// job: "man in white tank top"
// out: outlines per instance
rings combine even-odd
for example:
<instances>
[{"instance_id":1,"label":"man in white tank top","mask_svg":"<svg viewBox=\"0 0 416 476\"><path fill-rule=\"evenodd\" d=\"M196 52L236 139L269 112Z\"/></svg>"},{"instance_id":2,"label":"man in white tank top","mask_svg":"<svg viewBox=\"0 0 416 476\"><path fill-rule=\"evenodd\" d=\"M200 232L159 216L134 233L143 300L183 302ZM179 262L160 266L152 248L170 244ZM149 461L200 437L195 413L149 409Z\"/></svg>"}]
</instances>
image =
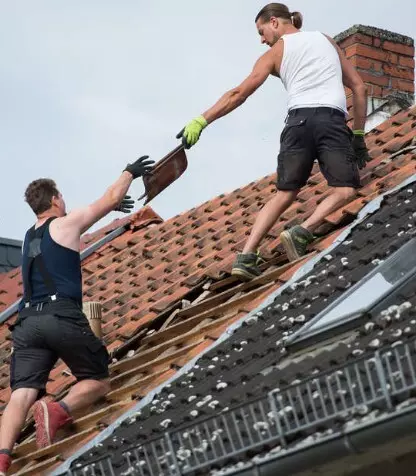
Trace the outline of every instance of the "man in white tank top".
<instances>
[{"instance_id":1,"label":"man in white tank top","mask_svg":"<svg viewBox=\"0 0 416 476\"><path fill-rule=\"evenodd\" d=\"M314 160L317 159L322 173L332 189L331 195L324 199L305 222L281 233L280 238L290 260L297 259L305 254L308 246L314 239L313 231L323 222L324 218L354 196L360 185L358 168L363 168L369 159L364 139L364 128L367 112L366 86L359 75L334 41L320 32L301 32L302 16L299 12L291 13L286 5L278 3L272 3L265 6L256 17L256 25L262 41L270 47L269 51L259 58L249 76L237 87L223 95L217 103L200 116L192 120L178 135L186 148L192 147L198 140L203 129L209 124L237 108L262 85L269 75L280 77L288 93L288 113L285 127L281 135L280 153L278 157L277 194L260 211L246 244L233 266L232 274L242 279L252 279L260 274L260 257L256 251L261 241L276 222L281 214L291 205L310 176ZM354 124L352 132L346 124L347 109L344 85L353 91Z\"/></svg>"}]
</instances>

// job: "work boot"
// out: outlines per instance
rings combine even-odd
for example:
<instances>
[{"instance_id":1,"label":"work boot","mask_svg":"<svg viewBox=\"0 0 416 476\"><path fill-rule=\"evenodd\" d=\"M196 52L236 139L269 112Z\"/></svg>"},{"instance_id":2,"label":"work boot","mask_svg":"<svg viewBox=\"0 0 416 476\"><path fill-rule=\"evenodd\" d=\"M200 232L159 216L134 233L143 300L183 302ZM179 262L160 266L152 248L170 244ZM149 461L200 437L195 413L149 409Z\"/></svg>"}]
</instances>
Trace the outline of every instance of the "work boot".
<instances>
[{"instance_id":1,"label":"work boot","mask_svg":"<svg viewBox=\"0 0 416 476\"><path fill-rule=\"evenodd\" d=\"M0 453L0 476L6 476L8 470L11 465L12 460L10 455L4 453Z\"/></svg>"},{"instance_id":2,"label":"work boot","mask_svg":"<svg viewBox=\"0 0 416 476\"><path fill-rule=\"evenodd\" d=\"M280 234L280 238L281 242L284 247L288 257L289 261L294 261L300 258L306 254L307 250L307 246L315 239L312 233L306 229L298 225L288 230L284 231Z\"/></svg>"},{"instance_id":3,"label":"work boot","mask_svg":"<svg viewBox=\"0 0 416 476\"><path fill-rule=\"evenodd\" d=\"M36 426L36 441L38 449L46 447L52 444L55 436L59 428L72 420L70 416L62 407L59 403L55 402L46 403L45 401L41 400L34 404L34 418Z\"/></svg>"},{"instance_id":4,"label":"work boot","mask_svg":"<svg viewBox=\"0 0 416 476\"><path fill-rule=\"evenodd\" d=\"M233 265L231 274L237 277L242 280L247 281L252 279L260 275L262 271L258 268L260 264L265 263L258 253L249 253L245 254L241 253L237 253L237 258Z\"/></svg>"}]
</instances>

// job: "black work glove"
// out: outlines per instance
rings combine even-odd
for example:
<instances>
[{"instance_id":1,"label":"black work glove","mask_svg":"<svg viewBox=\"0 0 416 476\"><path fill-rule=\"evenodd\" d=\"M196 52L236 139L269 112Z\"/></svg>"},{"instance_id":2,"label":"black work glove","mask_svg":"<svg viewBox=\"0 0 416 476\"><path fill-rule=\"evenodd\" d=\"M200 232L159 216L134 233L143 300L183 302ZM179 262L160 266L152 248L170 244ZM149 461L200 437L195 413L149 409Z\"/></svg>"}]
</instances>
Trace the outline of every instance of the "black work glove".
<instances>
[{"instance_id":1,"label":"black work glove","mask_svg":"<svg viewBox=\"0 0 416 476\"><path fill-rule=\"evenodd\" d=\"M367 163L371 160L371 158L368 153L367 147L365 141L364 135L360 134L353 133L352 144L354 151L357 164L360 170L361 169L365 168Z\"/></svg>"},{"instance_id":2,"label":"black work glove","mask_svg":"<svg viewBox=\"0 0 416 476\"><path fill-rule=\"evenodd\" d=\"M155 161L151 160L146 160L150 157L146 155L139 158L132 164L128 164L124 170L130 173L133 177L133 179L146 175L151 175Z\"/></svg>"},{"instance_id":3,"label":"black work glove","mask_svg":"<svg viewBox=\"0 0 416 476\"><path fill-rule=\"evenodd\" d=\"M126 195L120 203L114 210L114 211L118 211L124 213L131 213L131 209L135 208L134 207L135 200L131 199L131 196L127 195Z\"/></svg>"}]
</instances>

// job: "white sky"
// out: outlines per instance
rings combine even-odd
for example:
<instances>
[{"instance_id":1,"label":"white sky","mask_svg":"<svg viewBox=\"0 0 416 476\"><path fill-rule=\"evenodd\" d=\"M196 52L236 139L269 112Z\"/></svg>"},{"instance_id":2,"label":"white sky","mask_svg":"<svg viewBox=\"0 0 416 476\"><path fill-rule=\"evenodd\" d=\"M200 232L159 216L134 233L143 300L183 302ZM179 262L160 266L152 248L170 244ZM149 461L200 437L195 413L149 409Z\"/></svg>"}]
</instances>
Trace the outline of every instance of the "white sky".
<instances>
[{"instance_id":1,"label":"white sky","mask_svg":"<svg viewBox=\"0 0 416 476\"><path fill-rule=\"evenodd\" d=\"M55 179L65 198L69 209L84 205L97 198L130 161L146 153L157 161L177 145L175 136L185 123L208 108L227 90L237 85L250 71L255 61L264 51L254 25L255 15L266 2L257 0L151 0L0 0L0 153L1 169L0 236L21 239L35 217L23 199L24 188L34 178L49 177ZM165 219L221 194L232 190L275 171L279 137L286 111L286 95L278 79L271 78L243 107L212 125L204 132L200 141L188 154L189 165L186 174L150 204ZM304 30L321 30L333 36L357 23L379 27L416 37L413 2L402 0L398 9L387 0L346 1L322 0L297 0L288 4L290 9L304 13ZM139 179L130 190L136 197L142 193L142 185ZM117 216L112 213L101 225Z\"/></svg>"}]
</instances>

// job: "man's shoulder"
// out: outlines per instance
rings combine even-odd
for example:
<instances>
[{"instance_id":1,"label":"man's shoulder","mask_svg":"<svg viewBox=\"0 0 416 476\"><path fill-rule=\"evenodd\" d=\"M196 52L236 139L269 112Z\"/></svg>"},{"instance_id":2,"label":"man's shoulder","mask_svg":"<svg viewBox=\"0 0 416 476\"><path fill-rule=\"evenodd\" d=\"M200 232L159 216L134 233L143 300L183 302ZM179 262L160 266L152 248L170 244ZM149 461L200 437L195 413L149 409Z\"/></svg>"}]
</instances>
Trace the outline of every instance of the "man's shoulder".
<instances>
[{"instance_id":1,"label":"man's shoulder","mask_svg":"<svg viewBox=\"0 0 416 476\"><path fill-rule=\"evenodd\" d=\"M81 233L79 223L75 220L68 214L67 216L57 218L51 222L49 230L50 231L50 235L55 242L65 247L78 251L79 249L79 244Z\"/></svg>"},{"instance_id":2,"label":"man's shoulder","mask_svg":"<svg viewBox=\"0 0 416 476\"><path fill-rule=\"evenodd\" d=\"M57 236L63 236L67 235L76 236L80 237L81 234L80 229L80 222L77 217L73 215L73 211L71 213L63 217L58 217L50 223L50 232Z\"/></svg>"}]
</instances>

